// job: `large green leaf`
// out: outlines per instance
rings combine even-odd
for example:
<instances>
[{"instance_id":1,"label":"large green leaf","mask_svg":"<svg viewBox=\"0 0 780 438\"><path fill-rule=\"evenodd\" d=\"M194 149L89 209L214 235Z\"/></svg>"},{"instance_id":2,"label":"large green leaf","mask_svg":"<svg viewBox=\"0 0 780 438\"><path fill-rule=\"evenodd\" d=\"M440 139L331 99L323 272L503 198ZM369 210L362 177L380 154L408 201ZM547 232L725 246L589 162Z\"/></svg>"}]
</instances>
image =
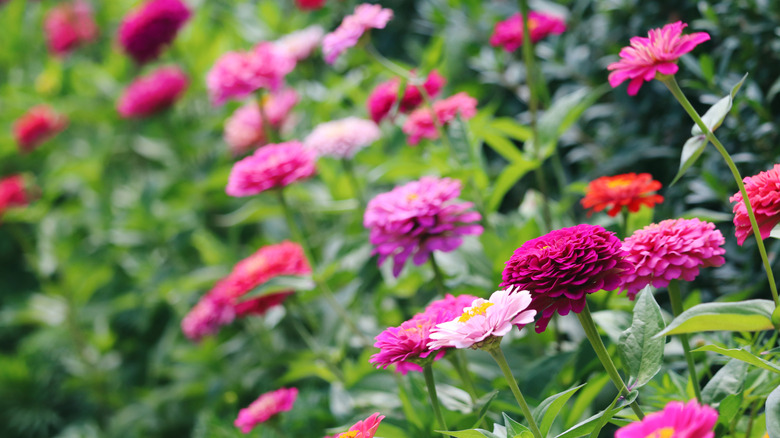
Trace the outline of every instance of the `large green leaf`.
<instances>
[{"instance_id":1,"label":"large green leaf","mask_svg":"<svg viewBox=\"0 0 780 438\"><path fill-rule=\"evenodd\" d=\"M718 371L702 390L702 398L704 403L709 404L716 404L720 402L729 395L738 393L742 389L747 373L747 363L737 360L731 360L722 368Z\"/></svg>"},{"instance_id":2,"label":"large green leaf","mask_svg":"<svg viewBox=\"0 0 780 438\"><path fill-rule=\"evenodd\" d=\"M689 309L678 316L662 331L655 336L659 336L684 333L693 333L709 331L759 331L773 329L774 327L771 321L772 313L775 307L772 301L766 300L748 300L743 302L725 303L708 303L700 304Z\"/></svg>"},{"instance_id":3,"label":"large green leaf","mask_svg":"<svg viewBox=\"0 0 780 438\"><path fill-rule=\"evenodd\" d=\"M619 345L619 352L631 378L629 385L635 388L641 387L648 383L660 370L662 365L665 337L655 337L664 327L663 315L659 306L654 299L652 287L648 286L638 295L634 308L632 325L621 334Z\"/></svg>"},{"instance_id":4,"label":"large green leaf","mask_svg":"<svg viewBox=\"0 0 780 438\"><path fill-rule=\"evenodd\" d=\"M506 167L499 176L494 185L493 190L488 200L488 204L487 208L489 212L493 212L497 210L501 202L508 191L525 175L529 172L539 167L540 162L536 160L529 161L525 160L513 163Z\"/></svg>"},{"instance_id":5,"label":"large green leaf","mask_svg":"<svg viewBox=\"0 0 780 438\"><path fill-rule=\"evenodd\" d=\"M743 349L728 349L713 345L707 345L692 351L709 351L718 353L750 364L769 371L780 374L780 367L770 362L760 358L749 352Z\"/></svg>"},{"instance_id":6,"label":"large green leaf","mask_svg":"<svg viewBox=\"0 0 780 438\"><path fill-rule=\"evenodd\" d=\"M533 434L529 428L510 418L506 413L502 413L504 419L504 423L507 431L507 438L533 438Z\"/></svg>"},{"instance_id":7,"label":"large green leaf","mask_svg":"<svg viewBox=\"0 0 780 438\"><path fill-rule=\"evenodd\" d=\"M548 433L555 419L568 400L581 388L586 384L582 384L551 396L542 401L533 413L534 418L538 425L543 436L547 436Z\"/></svg>"},{"instance_id":8,"label":"large green leaf","mask_svg":"<svg viewBox=\"0 0 780 438\"><path fill-rule=\"evenodd\" d=\"M767 432L770 438L780 438L780 386L774 389L767 399L765 411L766 411L766 422Z\"/></svg>"}]
</instances>

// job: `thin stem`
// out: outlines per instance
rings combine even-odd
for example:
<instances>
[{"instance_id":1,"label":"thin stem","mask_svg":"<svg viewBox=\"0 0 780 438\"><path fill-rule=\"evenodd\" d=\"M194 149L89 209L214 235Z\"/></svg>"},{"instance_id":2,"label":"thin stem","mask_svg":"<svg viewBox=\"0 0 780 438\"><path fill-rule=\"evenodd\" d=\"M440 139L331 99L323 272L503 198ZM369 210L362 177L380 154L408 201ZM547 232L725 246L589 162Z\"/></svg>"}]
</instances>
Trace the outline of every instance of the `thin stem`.
<instances>
[{"instance_id":1,"label":"thin stem","mask_svg":"<svg viewBox=\"0 0 780 438\"><path fill-rule=\"evenodd\" d=\"M526 419L535 438L543 438L543 437L534 419L531 411L520 390L503 353L498 343L496 343L494 347L489 348L488 351L500 367L509 386Z\"/></svg>"},{"instance_id":2,"label":"thin stem","mask_svg":"<svg viewBox=\"0 0 780 438\"><path fill-rule=\"evenodd\" d=\"M738 186L750 220L751 225L763 263L766 272L774 302L776 306L780 305L777 288L771 267L752 206L744 185L743 180L734 162L723 145L717 138L712 131L704 122L688 100L678 85L674 76L667 76L660 81L666 86L705 135L709 141L715 146L726 162Z\"/></svg>"},{"instance_id":3,"label":"thin stem","mask_svg":"<svg viewBox=\"0 0 780 438\"><path fill-rule=\"evenodd\" d=\"M264 102L266 95L265 89L260 88L257 93L258 94L257 103L261 119L261 123L266 139L266 143L275 143L277 140L275 134L268 118L265 111Z\"/></svg>"},{"instance_id":4,"label":"thin stem","mask_svg":"<svg viewBox=\"0 0 780 438\"><path fill-rule=\"evenodd\" d=\"M478 397L476 389L467 367L465 358L461 349L455 349L451 352L448 352L447 357L451 362L455 368L461 379L467 392L469 395L473 404L477 403Z\"/></svg>"},{"instance_id":5,"label":"thin stem","mask_svg":"<svg viewBox=\"0 0 780 438\"><path fill-rule=\"evenodd\" d=\"M443 298L446 294L447 290L444 281L444 277L442 272L435 259L435 254L431 253L429 259L434 276L434 282L439 293Z\"/></svg>"},{"instance_id":6,"label":"thin stem","mask_svg":"<svg viewBox=\"0 0 780 438\"><path fill-rule=\"evenodd\" d=\"M690 378L691 378L696 398L699 403L703 403L701 393L700 383L696 373L694 360L690 348L689 339L687 334L680 334L679 337L683 347L684 354L688 367ZM684 311L680 291L679 283L677 280L671 280L667 288L674 316L677 317Z\"/></svg>"},{"instance_id":7,"label":"thin stem","mask_svg":"<svg viewBox=\"0 0 780 438\"><path fill-rule=\"evenodd\" d=\"M449 431L439 403L432 370L432 365L429 363L423 367L423 372L431 403L440 428L444 431ZM443 434L444 436L448 436L447 434Z\"/></svg>"},{"instance_id":8,"label":"thin stem","mask_svg":"<svg viewBox=\"0 0 780 438\"><path fill-rule=\"evenodd\" d=\"M360 209L364 209L366 205L365 199L362 192L361 187L357 179L354 169L350 160L345 158L341 160L343 168L353 188L356 197L360 205Z\"/></svg>"},{"instance_id":9,"label":"thin stem","mask_svg":"<svg viewBox=\"0 0 780 438\"><path fill-rule=\"evenodd\" d=\"M577 314L578 317L588 339L606 371L621 395L628 397L630 392L623 381L603 343L591 315L587 302L586 302L583 311ZM644 419L644 414L636 401L632 401L630 405L635 414L641 419Z\"/></svg>"},{"instance_id":10,"label":"thin stem","mask_svg":"<svg viewBox=\"0 0 780 438\"><path fill-rule=\"evenodd\" d=\"M621 213L621 217L622 221L620 229L620 234L617 236L622 240L628 237L629 229L628 223L629 221L629 217L630 213L627 207L623 207Z\"/></svg>"}]
</instances>

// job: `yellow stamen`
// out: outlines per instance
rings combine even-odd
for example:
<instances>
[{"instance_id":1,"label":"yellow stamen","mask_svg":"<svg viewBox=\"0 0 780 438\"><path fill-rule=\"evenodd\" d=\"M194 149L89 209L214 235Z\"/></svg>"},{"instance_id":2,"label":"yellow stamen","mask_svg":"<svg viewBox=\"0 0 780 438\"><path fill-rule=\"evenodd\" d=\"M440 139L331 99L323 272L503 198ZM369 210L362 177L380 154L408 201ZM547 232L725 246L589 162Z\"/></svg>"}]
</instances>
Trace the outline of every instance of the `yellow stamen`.
<instances>
[{"instance_id":1,"label":"yellow stamen","mask_svg":"<svg viewBox=\"0 0 780 438\"><path fill-rule=\"evenodd\" d=\"M357 436L358 432L359 431L349 431L351 432L346 432L339 434L337 438L354 438Z\"/></svg>"},{"instance_id":2,"label":"yellow stamen","mask_svg":"<svg viewBox=\"0 0 780 438\"><path fill-rule=\"evenodd\" d=\"M655 431L646 437L647 438L671 438L673 437L675 432L674 428L668 427L667 427Z\"/></svg>"},{"instance_id":3,"label":"yellow stamen","mask_svg":"<svg viewBox=\"0 0 780 438\"><path fill-rule=\"evenodd\" d=\"M485 302L475 307L473 307L467 310L459 317L458 322L465 323L473 317L477 315L485 315L487 308L494 305L493 303L489 302Z\"/></svg>"},{"instance_id":4,"label":"yellow stamen","mask_svg":"<svg viewBox=\"0 0 780 438\"><path fill-rule=\"evenodd\" d=\"M618 179L613 179L607 182L607 186L610 188L623 187L630 186L633 180L628 178L616 178Z\"/></svg>"},{"instance_id":5,"label":"yellow stamen","mask_svg":"<svg viewBox=\"0 0 780 438\"><path fill-rule=\"evenodd\" d=\"M419 195L415 193L409 193L406 197L407 200L410 201L415 200L419 198Z\"/></svg>"}]
</instances>

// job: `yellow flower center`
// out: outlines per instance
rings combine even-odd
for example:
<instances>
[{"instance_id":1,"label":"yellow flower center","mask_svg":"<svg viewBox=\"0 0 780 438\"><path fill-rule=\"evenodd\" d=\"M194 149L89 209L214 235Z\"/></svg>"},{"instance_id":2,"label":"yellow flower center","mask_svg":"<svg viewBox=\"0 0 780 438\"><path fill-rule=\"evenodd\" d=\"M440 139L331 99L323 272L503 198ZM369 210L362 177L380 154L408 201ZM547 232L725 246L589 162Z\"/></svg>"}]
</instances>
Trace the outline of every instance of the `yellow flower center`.
<instances>
[{"instance_id":1,"label":"yellow flower center","mask_svg":"<svg viewBox=\"0 0 780 438\"><path fill-rule=\"evenodd\" d=\"M477 306L472 307L464 312L459 318L457 322L465 323L473 317L477 315L485 315L487 308L494 305L493 303L489 302L485 302Z\"/></svg>"},{"instance_id":2,"label":"yellow flower center","mask_svg":"<svg viewBox=\"0 0 780 438\"><path fill-rule=\"evenodd\" d=\"M646 437L644 438L671 438L673 437L675 432L674 428L668 427L666 427L655 431Z\"/></svg>"},{"instance_id":3,"label":"yellow flower center","mask_svg":"<svg viewBox=\"0 0 780 438\"><path fill-rule=\"evenodd\" d=\"M629 186L632 182L632 179L626 178L617 178L611 180L607 182L607 186L610 188L625 187Z\"/></svg>"},{"instance_id":4,"label":"yellow flower center","mask_svg":"<svg viewBox=\"0 0 780 438\"><path fill-rule=\"evenodd\" d=\"M534 31L538 26L539 28L539 24L536 19L530 18L528 20L529 33Z\"/></svg>"},{"instance_id":5,"label":"yellow flower center","mask_svg":"<svg viewBox=\"0 0 780 438\"><path fill-rule=\"evenodd\" d=\"M406 197L407 201L410 201L415 200L419 198L419 195L416 193L408 193Z\"/></svg>"},{"instance_id":6,"label":"yellow flower center","mask_svg":"<svg viewBox=\"0 0 780 438\"><path fill-rule=\"evenodd\" d=\"M359 431L349 431L351 432L346 432L339 434L337 438L354 438L357 436L358 432Z\"/></svg>"}]
</instances>

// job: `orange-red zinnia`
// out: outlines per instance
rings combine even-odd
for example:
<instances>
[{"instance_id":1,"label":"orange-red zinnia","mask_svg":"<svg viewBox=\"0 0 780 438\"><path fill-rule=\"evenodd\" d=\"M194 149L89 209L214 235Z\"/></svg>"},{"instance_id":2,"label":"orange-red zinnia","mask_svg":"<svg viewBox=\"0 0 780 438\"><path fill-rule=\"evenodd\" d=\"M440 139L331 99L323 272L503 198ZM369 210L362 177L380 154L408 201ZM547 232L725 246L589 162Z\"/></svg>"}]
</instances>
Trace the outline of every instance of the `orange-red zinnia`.
<instances>
[{"instance_id":1,"label":"orange-red zinnia","mask_svg":"<svg viewBox=\"0 0 780 438\"><path fill-rule=\"evenodd\" d=\"M661 183L653 179L649 173L628 173L619 175L600 177L590 182L585 197L580 201L583 207L590 210L588 215L608 209L607 214L614 217L626 206L630 212L637 212L643 204L650 207L663 201L663 196L654 193L661 188Z\"/></svg>"}]
</instances>

